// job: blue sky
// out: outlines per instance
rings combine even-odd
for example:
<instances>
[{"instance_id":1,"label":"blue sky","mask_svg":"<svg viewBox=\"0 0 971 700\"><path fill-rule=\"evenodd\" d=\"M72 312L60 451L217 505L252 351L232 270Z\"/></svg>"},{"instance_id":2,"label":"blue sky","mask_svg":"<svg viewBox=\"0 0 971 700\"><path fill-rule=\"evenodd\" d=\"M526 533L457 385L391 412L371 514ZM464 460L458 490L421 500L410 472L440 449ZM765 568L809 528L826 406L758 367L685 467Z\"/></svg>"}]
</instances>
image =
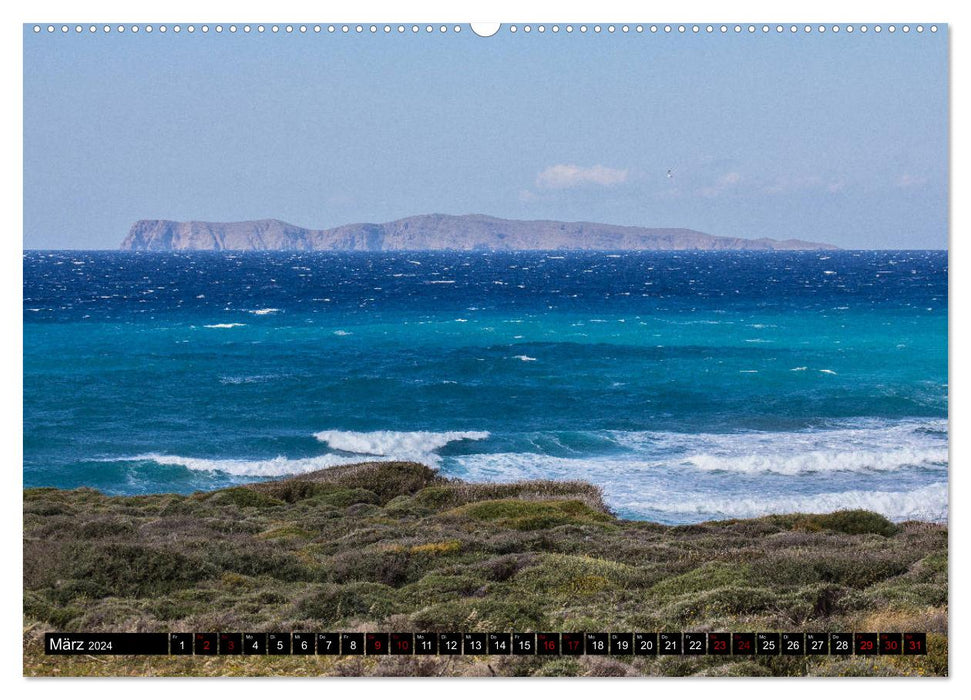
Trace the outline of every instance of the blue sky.
<instances>
[{"instance_id":1,"label":"blue sky","mask_svg":"<svg viewBox=\"0 0 971 700\"><path fill-rule=\"evenodd\" d=\"M851 248L943 248L947 246L948 157L946 27L935 33L779 34L507 33L480 39L469 31L412 35L244 33L36 34L24 27L24 245L28 248L116 248L133 222L141 217L227 221L274 217L313 229L434 212L691 228L718 235L820 240Z\"/></svg>"}]
</instances>

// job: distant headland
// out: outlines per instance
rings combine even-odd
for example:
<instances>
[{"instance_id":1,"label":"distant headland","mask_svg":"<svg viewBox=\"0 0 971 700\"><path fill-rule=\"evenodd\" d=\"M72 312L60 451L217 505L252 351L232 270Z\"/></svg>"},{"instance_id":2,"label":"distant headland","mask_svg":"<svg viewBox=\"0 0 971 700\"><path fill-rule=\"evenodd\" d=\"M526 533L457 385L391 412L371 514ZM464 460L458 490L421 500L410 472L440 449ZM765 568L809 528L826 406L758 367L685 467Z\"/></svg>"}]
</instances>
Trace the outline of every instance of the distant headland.
<instances>
[{"instance_id":1,"label":"distant headland","mask_svg":"<svg viewBox=\"0 0 971 700\"><path fill-rule=\"evenodd\" d=\"M216 222L156 220L138 220L120 245L123 250L325 251L550 250L829 250L838 248L830 244L798 240L752 239L716 236L685 228L647 228L586 222L532 221L503 219L484 215L462 215L427 214L409 217L381 224L369 223L350 224L324 230L311 230L274 219L238 222Z\"/></svg>"}]
</instances>

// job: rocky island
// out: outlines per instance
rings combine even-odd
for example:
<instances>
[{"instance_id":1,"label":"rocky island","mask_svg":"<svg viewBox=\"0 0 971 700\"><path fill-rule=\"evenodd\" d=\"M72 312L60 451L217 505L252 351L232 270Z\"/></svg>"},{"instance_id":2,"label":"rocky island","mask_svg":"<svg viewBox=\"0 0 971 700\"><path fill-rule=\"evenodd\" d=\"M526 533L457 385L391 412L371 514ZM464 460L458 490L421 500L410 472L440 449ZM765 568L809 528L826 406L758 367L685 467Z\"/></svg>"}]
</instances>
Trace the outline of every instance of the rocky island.
<instances>
[{"instance_id":1,"label":"rocky island","mask_svg":"<svg viewBox=\"0 0 971 700\"><path fill-rule=\"evenodd\" d=\"M576 250L832 250L834 245L799 240L751 239L715 236L686 228L648 228L585 222L533 221L503 219L490 216L429 214L400 219L385 223L358 223L322 230L311 230L274 219L238 222L216 222L156 220L140 220L134 224L121 245L122 250L172 251L176 250L293 251Z\"/></svg>"}]
</instances>

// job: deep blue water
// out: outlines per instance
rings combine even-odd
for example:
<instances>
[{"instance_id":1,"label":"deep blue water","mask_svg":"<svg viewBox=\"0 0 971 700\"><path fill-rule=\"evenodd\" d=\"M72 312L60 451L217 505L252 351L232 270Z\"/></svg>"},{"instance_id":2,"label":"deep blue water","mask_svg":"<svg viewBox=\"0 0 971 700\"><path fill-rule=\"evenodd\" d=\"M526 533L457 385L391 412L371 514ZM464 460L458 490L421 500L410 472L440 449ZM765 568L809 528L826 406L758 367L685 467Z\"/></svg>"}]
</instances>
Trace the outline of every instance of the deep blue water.
<instances>
[{"instance_id":1,"label":"deep blue water","mask_svg":"<svg viewBox=\"0 0 971 700\"><path fill-rule=\"evenodd\" d=\"M866 507L896 518L947 518L947 254L943 251L541 253L147 253L66 251L24 254L24 486L94 487L110 493L185 492L375 458L415 458L463 479L580 478L599 484L618 514L670 523L774 512Z\"/></svg>"}]
</instances>

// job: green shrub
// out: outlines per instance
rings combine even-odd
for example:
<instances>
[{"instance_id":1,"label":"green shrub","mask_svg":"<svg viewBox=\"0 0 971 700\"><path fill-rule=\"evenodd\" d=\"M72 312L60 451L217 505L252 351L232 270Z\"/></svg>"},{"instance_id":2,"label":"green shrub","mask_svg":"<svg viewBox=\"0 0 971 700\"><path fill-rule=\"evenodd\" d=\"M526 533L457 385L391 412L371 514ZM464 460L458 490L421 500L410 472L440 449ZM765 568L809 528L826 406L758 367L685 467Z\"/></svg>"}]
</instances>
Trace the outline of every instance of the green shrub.
<instances>
[{"instance_id":1,"label":"green shrub","mask_svg":"<svg viewBox=\"0 0 971 700\"><path fill-rule=\"evenodd\" d=\"M273 528L263 532L257 536L261 539L268 540L292 538L301 539L311 539L314 534L294 524Z\"/></svg>"},{"instance_id":2,"label":"green shrub","mask_svg":"<svg viewBox=\"0 0 971 700\"><path fill-rule=\"evenodd\" d=\"M426 509L417 504L412 496L401 495L395 497L385 504L384 508L387 514L393 517L405 517L413 515L417 516L427 514Z\"/></svg>"},{"instance_id":3,"label":"green shrub","mask_svg":"<svg viewBox=\"0 0 971 700\"><path fill-rule=\"evenodd\" d=\"M638 587L642 583L639 569L627 565L602 559L583 556L556 554L544 554L538 559L539 563L523 570L513 579L515 586L528 594L549 597L553 599L578 599L604 592Z\"/></svg>"},{"instance_id":4,"label":"green shrub","mask_svg":"<svg viewBox=\"0 0 971 700\"><path fill-rule=\"evenodd\" d=\"M505 581L511 578L524 568L537 563L535 556L528 554L511 554L493 558L479 564L476 568L490 581L499 582Z\"/></svg>"},{"instance_id":5,"label":"green shrub","mask_svg":"<svg viewBox=\"0 0 971 700\"><path fill-rule=\"evenodd\" d=\"M433 510L439 510L460 505L461 501L457 497L455 489L447 486L432 486L423 489L414 495L414 502L420 506Z\"/></svg>"},{"instance_id":6,"label":"green shrub","mask_svg":"<svg viewBox=\"0 0 971 700\"><path fill-rule=\"evenodd\" d=\"M878 555L865 552L851 550L827 555L806 556L806 563L818 573L820 580L856 588L865 588L880 581L902 574L908 570L910 562L898 556L883 554Z\"/></svg>"},{"instance_id":7,"label":"green shrub","mask_svg":"<svg viewBox=\"0 0 971 700\"><path fill-rule=\"evenodd\" d=\"M72 605L65 605L51 601L37 592L25 591L23 601L23 613L26 620L34 620L48 623L58 631L72 631L71 626L72 622L83 614L82 608Z\"/></svg>"},{"instance_id":8,"label":"green shrub","mask_svg":"<svg viewBox=\"0 0 971 700\"><path fill-rule=\"evenodd\" d=\"M214 566L209 562L171 550L140 545L110 542L98 544L74 544L67 550L66 577L89 582L102 588L111 595L120 596L126 595L143 596L155 594L194 583L214 574Z\"/></svg>"},{"instance_id":9,"label":"green shrub","mask_svg":"<svg viewBox=\"0 0 971 700\"><path fill-rule=\"evenodd\" d=\"M247 487L270 497L291 504L335 490L334 486L327 484L322 484L299 478L281 480L254 484Z\"/></svg>"},{"instance_id":10,"label":"green shrub","mask_svg":"<svg viewBox=\"0 0 971 700\"><path fill-rule=\"evenodd\" d=\"M417 579L420 575L420 569L417 560L406 550L368 548L343 552L332 558L330 572L333 580L339 583L354 581L372 581L395 587L399 587Z\"/></svg>"},{"instance_id":11,"label":"green shrub","mask_svg":"<svg viewBox=\"0 0 971 700\"><path fill-rule=\"evenodd\" d=\"M379 621L396 611L395 590L379 583L357 582L344 585L328 585L315 588L297 603L297 610L300 615L323 623L333 623L360 618L364 618L371 621Z\"/></svg>"},{"instance_id":12,"label":"green shrub","mask_svg":"<svg viewBox=\"0 0 971 700\"><path fill-rule=\"evenodd\" d=\"M509 499L516 499L524 501L578 500L594 510L609 515L610 511L603 502L602 493L599 488L584 482L570 481L535 480L510 483L469 483L456 480L437 484L423 490L416 495L416 501L421 505L437 511L476 502Z\"/></svg>"},{"instance_id":13,"label":"green shrub","mask_svg":"<svg viewBox=\"0 0 971 700\"><path fill-rule=\"evenodd\" d=\"M777 595L769 589L745 587L734 585L726 587L687 595L667 606L662 612L677 624L689 624L695 621L754 614L774 608L778 600Z\"/></svg>"},{"instance_id":14,"label":"green shrub","mask_svg":"<svg viewBox=\"0 0 971 700\"><path fill-rule=\"evenodd\" d=\"M265 494L249 487L235 487L203 495L200 499L213 505L231 505L241 508L267 508L284 505L284 501Z\"/></svg>"},{"instance_id":15,"label":"green shrub","mask_svg":"<svg viewBox=\"0 0 971 700\"><path fill-rule=\"evenodd\" d=\"M948 577L948 556L946 551L944 552L936 552L925 557L915 564L908 573L908 578L915 580L929 582L940 582L946 584Z\"/></svg>"},{"instance_id":16,"label":"green shrub","mask_svg":"<svg viewBox=\"0 0 971 700\"><path fill-rule=\"evenodd\" d=\"M472 503L449 510L445 515L462 517L494 523L497 527L520 530L535 530L552 528L559 525L580 523L587 524L610 524L613 519L577 500L551 501L524 501L512 499L502 499Z\"/></svg>"},{"instance_id":17,"label":"green shrub","mask_svg":"<svg viewBox=\"0 0 971 700\"><path fill-rule=\"evenodd\" d=\"M205 553L206 560L222 571L231 571L247 576L255 577L264 575L283 581L311 580L314 576L310 569L295 555L271 542L252 541L248 543L238 543L219 541L210 544Z\"/></svg>"},{"instance_id":18,"label":"green shrub","mask_svg":"<svg viewBox=\"0 0 971 700\"><path fill-rule=\"evenodd\" d=\"M749 564L749 581L763 585L788 586L799 586L811 584L818 582L823 579L821 573L797 551L784 550L753 561Z\"/></svg>"},{"instance_id":19,"label":"green shrub","mask_svg":"<svg viewBox=\"0 0 971 700\"><path fill-rule=\"evenodd\" d=\"M853 535L864 534L876 534L888 537L898 534L899 528L882 515L864 510L846 510L815 516L813 521L820 528Z\"/></svg>"},{"instance_id":20,"label":"green shrub","mask_svg":"<svg viewBox=\"0 0 971 700\"><path fill-rule=\"evenodd\" d=\"M746 565L711 562L702 565L683 574L665 579L650 588L649 593L662 598L667 598L730 586L743 586L748 584L751 576L750 568Z\"/></svg>"},{"instance_id":21,"label":"green shrub","mask_svg":"<svg viewBox=\"0 0 971 700\"><path fill-rule=\"evenodd\" d=\"M946 605L948 600L948 591L947 584L925 583L916 583L894 579L889 582L872 586L861 593L866 603L866 608L897 608L904 607L914 609L924 609L928 607L941 607Z\"/></svg>"},{"instance_id":22,"label":"green shrub","mask_svg":"<svg viewBox=\"0 0 971 700\"><path fill-rule=\"evenodd\" d=\"M764 519L787 529L801 529L811 531L819 531L826 530L853 535L876 534L891 537L899 532L899 528L883 516L876 513L864 510L844 510L823 514L798 514L769 516Z\"/></svg>"},{"instance_id":23,"label":"green shrub","mask_svg":"<svg viewBox=\"0 0 971 700\"><path fill-rule=\"evenodd\" d=\"M325 492L313 499L313 503L327 505L339 508L345 508L357 504L367 504L374 505L380 502L380 498L376 493L370 490L359 488L339 488L329 492Z\"/></svg>"},{"instance_id":24,"label":"green shrub","mask_svg":"<svg viewBox=\"0 0 971 700\"><path fill-rule=\"evenodd\" d=\"M411 462L370 462L356 464L336 466L306 475L258 486L259 488L272 492L282 493L289 489L299 493L306 493L331 485L346 489L364 489L377 495L378 503L382 505L400 495L411 495L432 484L441 480L434 470L422 464ZM313 488L306 484L316 484Z\"/></svg>"},{"instance_id":25,"label":"green shrub","mask_svg":"<svg viewBox=\"0 0 971 700\"><path fill-rule=\"evenodd\" d=\"M412 627L417 630L434 632L462 630L475 631L522 631L537 630L548 625L546 614L547 606L542 598L521 598L511 601L492 598L461 598L429 606L415 612L411 616Z\"/></svg>"},{"instance_id":26,"label":"green shrub","mask_svg":"<svg viewBox=\"0 0 971 700\"><path fill-rule=\"evenodd\" d=\"M417 581L403 589L402 593L418 604L426 604L434 602L445 602L454 598L472 596L476 594L487 586L487 582L474 576L462 574L449 575L436 572L430 572Z\"/></svg>"},{"instance_id":27,"label":"green shrub","mask_svg":"<svg viewBox=\"0 0 971 700\"><path fill-rule=\"evenodd\" d=\"M78 536L84 539L97 539L115 537L132 537L136 531L134 525L129 521L111 517L106 517L87 521L78 530Z\"/></svg>"}]
</instances>

